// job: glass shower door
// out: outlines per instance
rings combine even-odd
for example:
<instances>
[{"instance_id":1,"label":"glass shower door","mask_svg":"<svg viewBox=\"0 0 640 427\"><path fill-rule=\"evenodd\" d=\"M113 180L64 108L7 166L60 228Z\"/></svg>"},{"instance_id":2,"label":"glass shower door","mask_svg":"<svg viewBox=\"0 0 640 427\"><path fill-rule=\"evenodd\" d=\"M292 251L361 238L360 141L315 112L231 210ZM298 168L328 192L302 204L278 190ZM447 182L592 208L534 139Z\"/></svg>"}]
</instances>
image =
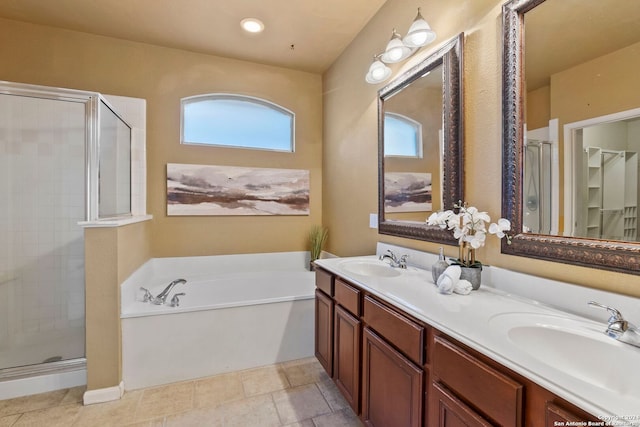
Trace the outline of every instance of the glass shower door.
<instances>
[{"instance_id":1,"label":"glass shower door","mask_svg":"<svg viewBox=\"0 0 640 427\"><path fill-rule=\"evenodd\" d=\"M86 115L84 102L44 97L0 94L0 361L0 376L5 368L14 368L85 357L84 253L83 230L77 223L85 219L85 161Z\"/></svg>"}]
</instances>

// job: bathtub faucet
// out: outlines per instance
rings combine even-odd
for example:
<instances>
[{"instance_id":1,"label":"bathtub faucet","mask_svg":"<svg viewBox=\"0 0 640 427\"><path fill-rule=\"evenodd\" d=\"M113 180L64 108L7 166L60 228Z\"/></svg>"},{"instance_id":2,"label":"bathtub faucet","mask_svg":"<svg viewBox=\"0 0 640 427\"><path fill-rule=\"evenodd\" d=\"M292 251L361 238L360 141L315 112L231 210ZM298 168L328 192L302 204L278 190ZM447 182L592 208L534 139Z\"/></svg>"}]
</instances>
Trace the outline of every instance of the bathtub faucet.
<instances>
[{"instance_id":1,"label":"bathtub faucet","mask_svg":"<svg viewBox=\"0 0 640 427\"><path fill-rule=\"evenodd\" d=\"M173 281L162 291L162 292L155 297L150 300L153 304L160 305L164 304L167 297L173 288L177 285L182 283L186 283L186 279L177 279Z\"/></svg>"}]
</instances>

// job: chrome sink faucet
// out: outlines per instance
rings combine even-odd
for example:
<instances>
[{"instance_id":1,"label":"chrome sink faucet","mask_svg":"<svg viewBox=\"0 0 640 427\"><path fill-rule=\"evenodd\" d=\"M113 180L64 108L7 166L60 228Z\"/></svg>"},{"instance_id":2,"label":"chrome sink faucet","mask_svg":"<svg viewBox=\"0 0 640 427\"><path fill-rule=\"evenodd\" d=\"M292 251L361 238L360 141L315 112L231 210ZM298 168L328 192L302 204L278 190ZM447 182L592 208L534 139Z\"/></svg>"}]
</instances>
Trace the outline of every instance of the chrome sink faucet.
<instances>
[{"instance_id":1,"label":"chrome sink faucet","mask_svg":"<svg viewBox=\"0 0 640 427\"><path fill-rule=\"evenodd\" d=\"M588 305L604 309L608 311L611 315L608 321L608 325L605 333L609 336L621 342L635 346L640 348L640 329L634 325L625 320L621 313L616 309L591 300Z\"/></svg>"},{"instance_id":2,"label":"chrome sink faucet","mask_svg":"<svg viewBox=\"0 0 640 427\"><path fill-rule=\"evenodd\" d=\"M398 260L397 256L390 250L387 250L387 253L380 256L379 260L383 261L388 258L390 261L390 266L394 268L398 268L405 269L408 267L406 262L409 255L407 254L402 255Z\"/></svg>"}]
</instances>

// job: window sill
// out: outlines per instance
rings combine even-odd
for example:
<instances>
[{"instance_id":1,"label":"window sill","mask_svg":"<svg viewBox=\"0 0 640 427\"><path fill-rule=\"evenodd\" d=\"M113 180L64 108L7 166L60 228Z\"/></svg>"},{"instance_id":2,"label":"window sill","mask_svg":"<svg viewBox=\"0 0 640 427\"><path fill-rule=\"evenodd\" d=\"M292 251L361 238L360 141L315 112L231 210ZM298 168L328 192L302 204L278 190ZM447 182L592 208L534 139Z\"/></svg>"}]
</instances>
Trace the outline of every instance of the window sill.
<instances>
[{"instance_id":1,"label":"window sill","mask_svg":"<svg viewBox=\"0 0 640 427\"><path fill-rule=\"evenodd\" d=\"M151 215L137 215L129 217L99 220L93 221L82 221L77 224L84 228L101 228L118 227L127 225L151 220L154 217Z\"/></svg>"}]
</instances>

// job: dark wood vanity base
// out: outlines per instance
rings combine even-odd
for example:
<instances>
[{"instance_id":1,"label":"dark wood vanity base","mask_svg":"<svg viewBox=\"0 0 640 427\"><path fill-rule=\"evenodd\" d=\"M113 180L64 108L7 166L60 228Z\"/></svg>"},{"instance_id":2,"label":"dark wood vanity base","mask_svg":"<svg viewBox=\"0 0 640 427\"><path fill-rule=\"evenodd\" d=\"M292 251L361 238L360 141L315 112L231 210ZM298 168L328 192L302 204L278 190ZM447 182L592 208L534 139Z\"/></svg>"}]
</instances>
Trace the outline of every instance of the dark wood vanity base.
<instances>
[{"instance_id":1,"label":"dark wood vanity base","mask_svg":"<svg viewBox=\"0 0 640 427\"><path fill-rule=\"evenodd\" d=\"M430 427L477 426L551 427L566 426L570 422L599 422L596 418L481 353L455 340L442 332L354 284L321 268L316 268L316 296L315 355L365 425L381 427L421 426Z\"/></svg>"}]
</instances>

